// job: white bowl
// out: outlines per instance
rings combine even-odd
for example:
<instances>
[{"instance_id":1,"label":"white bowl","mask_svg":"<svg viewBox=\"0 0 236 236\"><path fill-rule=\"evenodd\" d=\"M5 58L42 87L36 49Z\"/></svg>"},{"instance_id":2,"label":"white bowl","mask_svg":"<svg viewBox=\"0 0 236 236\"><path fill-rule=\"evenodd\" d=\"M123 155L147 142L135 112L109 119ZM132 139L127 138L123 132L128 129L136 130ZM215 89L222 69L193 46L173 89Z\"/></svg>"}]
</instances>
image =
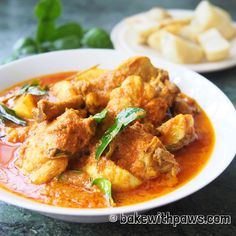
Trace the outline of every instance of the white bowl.
<instances>
[{"instance_id":1,"label":"white bowl","mask_svg":"<svg viewBox=\"0 0 236 236\"><path fill-rule=\"evenodd\" d=\"M174 65L157 59L152 59L153 64L158 67L161 67L168 70L172 81L176 83L185 93L197 100L200 105L205 111L209 117L214 127L216 136L216 142L214 150L210 159L202 171L195 177L185 185L170 193L160 197L143 203L123 207L100 209L77 209L56 207L38 203L16 195L0 188L0 200L4 201L10 204L25 208L59 219L76 222L104 222L109 220L109 215L116 215L123 213L139 212L164 205L178 200L191 194L207 185L223 172L233 159L236 152L236 147L235 143L236 137L236 112L234 107L224 93L213 84L202 76L183 67ZM75 50L61 51L43 54L26 58L0 67L0 78L1 90L21 81L29 79L33 77L59 72L81 70L99 64L104 68L112 69L128 57L113 50L92 50L86 49L84 50Z\"/></svg>"}]
</instances>

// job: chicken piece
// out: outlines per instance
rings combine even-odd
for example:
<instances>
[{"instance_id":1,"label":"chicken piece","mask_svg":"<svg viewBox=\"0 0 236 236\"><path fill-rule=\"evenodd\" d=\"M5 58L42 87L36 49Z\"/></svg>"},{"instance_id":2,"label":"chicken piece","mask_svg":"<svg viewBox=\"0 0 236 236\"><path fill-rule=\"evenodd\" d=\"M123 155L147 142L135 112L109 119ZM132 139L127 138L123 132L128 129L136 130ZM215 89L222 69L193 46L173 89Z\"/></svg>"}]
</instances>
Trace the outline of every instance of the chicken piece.
<instances>
[{"instance_id":1,"label":"chicken piece","mask_svg":"<svg viewBox=\"0 0 236 236\"><path fill-rule=\"evenodd\" d=\"M160 126L157 130L159 131L160 135L159 137L167 149L167 150L171 151L175 151L180 149L185 146L194 141L197 137L194 126L194 120L192 116L192 115L187 114L187 115L180 114L169 120Z\"/></svg>"},{"instance_id":2,"label":"chicken piece","mask_svg":"<svg viewBox=\"0 0 236 236\"><path fill-rule=\"evenodd\" d=\"M75 110L69 109L55 120L51 123L43 122L35 125L32 129L28 138L22 145L19 150L19 158L17 164L22 170L24 174L28 175L33 183L40 184L50 181L54 177L63 172L66 168L68 163L68 159L83 149L89 142L95 131L95 123L92 118L82 119L80 117Z\"/></svg>"},{"instance_id":3,"label":"chicken piece","mask_svg":"<svg viewBox=\"0 0 236 236\"><path fill-rule=\"evenodd\" d=\"M122 64L117 68L115 70L104 73L102 75L95 79L87 81L83 80L84 81L72 81L79 94L82 94L85 99L86 103L86 107L87 107L90 113L94 114L99 111L102 107L104 108L108 102L110 97L110 92L115 88L119 87L122 83L128 76L135 75L139 76L145 81L149 81L153 77L157 77L158 75L165 76L168 74L165 71L155 68L147 57L134 57L129 59ZM97 110L95 109L97 106Z\"/></svg>"},{"instance_id":4,"label":"chicken piece","mask_svg":"<svg viewBox=\"0 0 236 236\"><path fill-rule=\"evenodd\" d=\"M133 175L128 171L122 168L117 165L112 161L104 157L102 157L99 161L95 160L94 154L92 154L89 158L86 164L82 169L93 179L100 178L100 177L108 179L112 184L112 189L116 191L125 191L133 189L140 185L143 182Z\"/></svg>"},{"instance_id":5,"label":"chicken piece","mask_svg":"<svg viewBox=\"0 0 236 236\"><path fill-rule=\"evenodd\" d=\"M64 101L69 98L74 97L78 95L77 91L70 81L64 80L59 82L58 82L53 85L50 89L51 94L57 98L57 100L62 101Z\"/></svg>"},{"instance_id":6,"label":"chicken piece","mask_svg":"<svg viewBox=\"0 0 236 236\"><path fill-rule=\"evenodd\" d=\"M122 109L130 107L141 107L147 111L147 115L145 119L146 120L154 125L159 125L163 120L166 116L167 111L169 106L171 106L175 96L179 91L179 89L166 79L162 81L160 78L153 79L149 82L144 82L142 78L138 76L129 76L122 84L121 86L113 90L110 95L111 99L108 103L107 108L112 119L119 113Z\"/></svg>"},{"instance_id":7,"label":"chicken piece","mask_svg":"<svg viewBox=\"0 0 236 236\"><path fill-rule=\"evenodd\" d=\"M110 95L111 99L108 103L107 108L109 112L109 115L113 118L122 110L126 108L133 107L140 107L142 102L142 98L144 91L144 83L140 76L129 76L121 85L121 86L113 90L112 91Z\"/></svg>"},{"instance_id":8,"label":"chicken piece","mask_svg":"<svg viewBox=\"0 0 236 236\"><path fill-rule=\"evenodd\" d=\"M198 105L195 100L182 93L179 93L176 97L173 103L173 113L174 115L183 114L188 114L195 115L200 112Z\"/></svg>"},{"instance_id":9,"label":"chicken piece","mask_svg":"<svg viewBox=\"0 0 236 236\"><path fill-rule=\"evenodd\" d=\"M158 177L162 174L167 174L175 178L179 170L179 166L174 157L171 153L166 150L164 146L159 139L151 134L146 132L143 128L143 125L137 122L135 124L125 129L115 140L113 145L115 146L114 151L111 158L116 164L122 168L127 170L131 173L138 178L143 180L147 180Z\"/></svg>"},{"instance_id":10,"label":"chicken piece","mask_svg":"<svg viewBox=\"0 0 236 236\"><path fill-rule=\"evenodd\" d=\"M53 102L43 99L38 102L37 107L38 108L34 109L33 114L34 117L37 122L41 122L45 120L51 120L55 118L65 112L66 109L69 108L78 109L82 107L84 103L83 100L82 96L78 96L78 95L64 101L58 102Z\"/></svg>"}]
</instances>

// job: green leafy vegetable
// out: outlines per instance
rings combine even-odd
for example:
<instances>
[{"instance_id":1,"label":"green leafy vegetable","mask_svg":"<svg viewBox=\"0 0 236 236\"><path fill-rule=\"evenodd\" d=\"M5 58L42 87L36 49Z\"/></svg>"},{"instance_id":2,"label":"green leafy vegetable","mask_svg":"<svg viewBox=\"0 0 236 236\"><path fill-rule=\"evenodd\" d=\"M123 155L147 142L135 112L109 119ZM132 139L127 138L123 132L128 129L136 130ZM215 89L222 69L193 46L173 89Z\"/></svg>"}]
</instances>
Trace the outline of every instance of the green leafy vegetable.
<instances>
[{"instance_id":1,"label":"green leafy vegetable","mask_svg":"<svg viewBox=\"0 0 236 236\"><path fill-rule=\"evenodd\" d=\"M18 90L16 94L17 96L19 95L26 94L30 94L38 96L40 96L48 94L48 91L40 87L40 85L36 84L33 84L29 85L24 85L19 91Z\"/></svg>"},{"instance_id":2,"label":"green leafy vegetable","mask_svg":"<svg viewBox=\"0 0 236 236\"><path fill-rule=\"evenodd\" d=\"M53 36L53 40L61 39L62 38L73 35L74 36L75 36L80 40L82 38L83 34L83 30L80 24L74 22L70 22L65 24L64 24L58 27L55 32Z\"/></svg>"},{"instance_id":3,"label":"green leafy vegetable","mask_svg":"<svg viewBox=\"0 0 236 236\"><path fill-rule=\"evenodd\" d=\"M133 121L137 119L143 118L146 114L145 110L144 110L141 108L129 108L122 110L117 116L115 120L115 124L109 128L101 139L100 143L96 150L95 157L97 161L99 159L106 148L114 138L115 137L116 137L118 133L122 130L129 124Z\"/></svg>"},{"instance_id":4,"label":"green leafy vegetable","mask_svg":"<svg viewBox=\"0 0 236 236\"><path fill-rule=\"evenodd\" d=\"M87 47L96 48L113 48L113 45L110 38L109 34L104 30L100 28L92 28L85 34L82 40L82 44Z\"/></svg>"},{"instance_id":5,"label":"green leafy vegetable","mask_svg":"<svg viewBox=\"0 0 236 236\"><path fill-rule=\"evenodd\" d=\"M62 5L60 0L39 0L35 7L34 12L37 18L38 22L36 30L35 38L28 37L18 40L13 49L12 55L3 60L2 63L7 63L12 61L29 55L51 51L72 49L84 47L101 48L113 48L113 46L108 33L104 30L99 28L93 28L85 32L81 25L75 22L71 22L65 23L59 26L56 25L56 20L60 17L62 10Z\"/></svg>"},{"instance_id":6,"label":"green leafy vegetable","mask_svg":"<svg viewBox=\"0 0 236 236\"><path fill-rule=\"evenodd\" d=\"M40 43L52 40L54 34L55 28L55 26L53 22L39 22L38 25L36 35L36 39L37 43Z\"/></svg>"},{"instance_id":7,"label":"green leafy vegetable","mask_svg":"<svg viewBox=\"0 0 236 236\"><path fill-rule=\"evenodd\" d=\"M16 124L24 126L26 125L26 121L21 118L20 117L16 115L15 111L6 107L5 105L1 104L0 105L0 116L2 121L6 120L5 119L10 121Z\"/></svg>"},{"instance_id":8,"label":"green leafy vegetable","mask_svg":"<svg viewBox=\"0 0 236 236\"><path fill-rule=\"evenodd\" d=\"M36 42L31 38L29 37L25 37L27 38L22 38L20 39L15 43L13 47L16 52L21 53L21 52L23 49L28 47L37 48Z\"/></svg>"},{"instance_id":9,"label":"green leafy vegetable","mask_svg":"<svg viewBox=\"0 0 236 236\"><path fill-rule=\"evenodd\" d=\"M4 125L4 118L0 116L0 125Z\"/></svg>"},{"instance_id":10,"label":"green leafy vegetable","mask_svg":"<svg viewBox=\"0 0 236 236\"><path fill-rule=\"evenodd\" d=\"M63 38L58 39L51 43L51 49L55 50L59 50L72 49L80 48L81 45L80 40L77 36L73 35L68 36Z\"/></svg>"},{"instance_id":11,"label":"green leafy vegetable","mask_svg":"<svg viewBox=\"0 0 236 236\"><path fill-rule=\"evenodd\" d=\"M36 6L35 7L35 15L37 16L40 21L52 21L58 18L61 14L62 9L61 2L60 0L40 0Z\"/></svg>"},{"instance_id":12,"label":"green leafy vegetable","mask_svg":"<svg viewBox=\"0 0 236 236\"><path fill-rule=\"evenodd\" d=\"M93 117L94 119L97 123L101 123L105 118L107 114L108 110L106 109L105 109L99 113L95 114Z\"/></svg>"},{"instance_id":13,"label":"green leafy vegetable","mask_svg":"<svg viewBox=\"0 0 236 236\"><path fill-rule=\"evenodd\" d=\"M93 179L92 185L95 185L99 187L99 188L105 195L109 200L111 204L115 201L113 200L112 195L112 185L110 181L104 178L98 178L94 180Z\"/></svg>"}]
</instances>

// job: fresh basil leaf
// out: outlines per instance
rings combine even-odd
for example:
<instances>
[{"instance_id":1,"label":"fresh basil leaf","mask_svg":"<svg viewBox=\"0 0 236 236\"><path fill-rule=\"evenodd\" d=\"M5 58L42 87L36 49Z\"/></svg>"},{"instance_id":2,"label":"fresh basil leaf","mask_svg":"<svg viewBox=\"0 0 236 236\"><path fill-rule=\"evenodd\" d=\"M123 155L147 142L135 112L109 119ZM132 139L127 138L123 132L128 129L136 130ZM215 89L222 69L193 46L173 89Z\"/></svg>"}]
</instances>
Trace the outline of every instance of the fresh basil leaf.
<instances>
[{"instance_id":1,"label":"fresh basil leaf","mask_svg":"<svg viewBox=\"0 0 236 236\"><path fill-rule=\"evenodd\" d=\"M122 110L117 116L115 120L115 124L109 128L101 139L100 143L96 150L95 155L95 159L98 160L100 160L99 159L106 148L122 129L123 129L129 124L133 121L137 119L143 118L146 114L145 110L141 108L129 108Z\"/></svg>"},{"instance_id":2,"label":"fresh basil leaf","mask_svg":"<svg viewBox=\"0 0 236 236\"><path fill-rule=\"evenodd\" d=\"M111 204L115 202L114 201L112 197L112 185L110 181L105 178L96 178L96 179L92 181L92 185L96 185L105 195L109 200Z\"/></svg>"},{"instance_id":3,"label":"fresh basil leaf","mask_svg":"<svg viewBox=\"0 0 236 236\"><path fill-rule=\"evenodd\" d=\"M40 0L36 6L35 7L35 14L40 21L53 21L58 18L61 14L62 8L61 1L59 0Z\"/></svg>"},{"instance_id":4,"label":"fresh basil leaf","mask_svg":"<svg viewBox=\"0 0 236 236\"><path fill-rule=\"evenodd\" d=\"M82 42L83 46L87 47L96 48L113 48L113 45L110 38L109 34L104 30L100 28L92 28L86 33L85 34L83 38L82 37Z\"/></svg>"},{"instance_id":5,"label":"fresh basil leaf","mask_svg":"<svg viewBox=\"0 0 236 236\"><path fill-rule=\"evenodd\" d=\"M98 123L101 123L105 118L107 114L108 110L106 109L103 110L99 113L98 113L93 116L94 120Z\"/></svg>"},{"instance_id":6,"label":"fresh basil leaf","mask_svg":"<svg viewBox=\"0 0 236 236\"><path fill-rule=\"evenodd\" d=\"M18 91L17 91L16 95L29 94L33 95L40 96L48 94L48 91L42 88L37 84L34 84L30 85L25 85Z\"/></svg>"},{"instance_id":7,"label":"fresh basil leaf","mask_svg":"<svg viewBox=\"0 0 236 236\"><path fill-rule=\"evenodd\" d=\"M16 124L24 126L26 125L26 121L21 118L20 117L16 115L15 111L6 107L5 105L1 104L0 105L0 116L3 121L5 119L10 121Z\"/></svg>"},{"instance_id":8,"label":"fresh basil leaf","mask_svg":"<svg viewBox=\"0 0 236 236\"><path fill-rule=\"evenodd\" d=\"M56 40L51 43L51 50L60 50L73 49L80 48L81 46L80 39L76 36L74 35L70 35L72 36L69 36L59 39Z\"/></svg>"},{"instance_id":9,"label":"fresh basil leaf","mask_svg":"<svg viewBox=\"0 0 236 236\"><path fill-rule=\"evenodd\" d=\"M53 40L55 40L63 38L69 36L75 36L80 40L82 38L83 34L83 30L80 24L74 22L70 22L65 24L64 24L60 26L56 29L54 34L53 36Z\"/></svg>"}]
</instances>

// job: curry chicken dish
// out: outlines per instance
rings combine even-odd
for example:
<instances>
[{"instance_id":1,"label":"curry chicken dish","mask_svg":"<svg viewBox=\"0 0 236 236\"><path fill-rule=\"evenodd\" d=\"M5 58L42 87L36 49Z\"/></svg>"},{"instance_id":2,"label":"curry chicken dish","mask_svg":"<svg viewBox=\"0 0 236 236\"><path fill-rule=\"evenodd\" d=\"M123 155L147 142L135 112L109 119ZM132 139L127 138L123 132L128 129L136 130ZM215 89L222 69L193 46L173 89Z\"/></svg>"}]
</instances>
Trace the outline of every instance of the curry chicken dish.
<instances>
[{"instance_id":1,"label":"curry chicken dish","mask_svg":"<svg viewBox=\"0 0 236 236\"><path fill-rule=\"evenodd\" d=\"M113 70L101 69L97 66L78 72L66 72L49 75L23 82L0 93L0 186L6 190L35 201L56 206L79 208L94 208L115 207L138 203L153 199L173 191L196 176L208 161L214 145L214 130L207 116L195 100L182 93L178 87L169 80L168 72L153 66L148 57L131 57Z\"/></svg>"}]
</instances>

